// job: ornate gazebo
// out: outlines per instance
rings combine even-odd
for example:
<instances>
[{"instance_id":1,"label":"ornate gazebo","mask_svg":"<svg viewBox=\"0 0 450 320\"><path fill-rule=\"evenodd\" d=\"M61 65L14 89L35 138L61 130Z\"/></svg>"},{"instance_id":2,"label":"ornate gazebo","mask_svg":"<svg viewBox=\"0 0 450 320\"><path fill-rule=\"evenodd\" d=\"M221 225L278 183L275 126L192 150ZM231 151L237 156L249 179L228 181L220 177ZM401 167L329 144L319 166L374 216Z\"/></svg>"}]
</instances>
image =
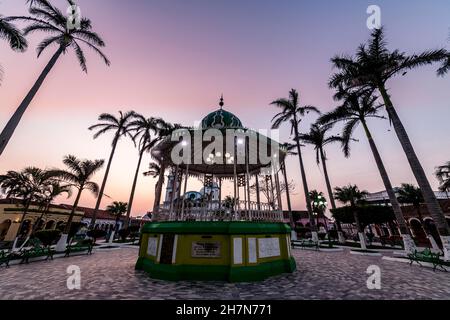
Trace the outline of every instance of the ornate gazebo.
<instances>
[{"instance_id":1,"label":"ornate gazebo","mask_svg":"<svg viewBox=\"0 0 450 320\"><path fill-rule=\"evenodd\" d=\"M240 281L260 280L274 274L293 271L295 267L290 250L290 229L284 222L281 195L281 185L279 175L286 153L277 142L254 130L245 128L239 118L225 110L222 97L219 109L207 115L201 122L199 127L176 130L173 134L162 141L153 149L152 155L163 167L171 170L165 203L154 208L153 222L146 225L143 230L143 239L137 268L147 270L152 277L172 280L193 279ZM200 200L190 196L187 187L191 178L202 180L204 193ZM265 184L265 190L271 190L267 196L269 203L261 202L260 182ZM232 193L224 197L223 190L226 184L232 187ZM218 188L218 196L214 197L206 191L214 188ZM162 190L160 189L155 192L160 195ZM182 245L182 252L176 250Z\"/></svg>"}]
</instances>

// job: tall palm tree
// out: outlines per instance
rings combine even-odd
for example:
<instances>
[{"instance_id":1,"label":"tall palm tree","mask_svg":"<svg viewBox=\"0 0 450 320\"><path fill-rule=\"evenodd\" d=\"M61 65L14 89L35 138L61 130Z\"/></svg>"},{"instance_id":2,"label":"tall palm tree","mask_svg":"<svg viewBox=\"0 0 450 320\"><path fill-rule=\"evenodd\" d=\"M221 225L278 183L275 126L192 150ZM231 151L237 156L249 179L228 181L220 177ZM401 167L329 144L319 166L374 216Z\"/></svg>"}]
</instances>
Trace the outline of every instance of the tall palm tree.
<instances>
[{"instance_id":1,"label":"tall palm tree","mask_svg":"<svg viewBox=\"0 0 450 320\"><path fill-rule=\"evenodd\" d=\"M367 247L365 238L364 231L360 222L357 208L358 202L365 198L369 193L366 191L362 191L355 185L347 185L349 186L335 188L334 198L344 204L349 204L352 210L360 241L361 249L367 250Z\"/></svg>"},{"instance_id":2,"label":"tall palm tree","mask_svg":"<svg viewBox=\"0 0 450 320\"><path fill-rule=\"evenodd\" d=\"M424 222L421 211L421 204L424 203L424 199L421 189L411 184L402 184L398 191L397 190L398 196L398 200L400 203L412 205L415 209L419 220L424 231L431 244L434 249L439 249L438 245L427 227Z\"/></svg>"},{"instance_id":3,"label":"tall palm tree","mask_svg":"<svg viewBox=\"0 0 450 320\"><path fill-rule=\"evenodd\" d=\"M342 105L338 107L334 110L322 116L318 119L318 123L329 124L334 124L338 122L344 122L344 127L342 137L343 150L346 157L350 157L350 146L354 132L358 125L361 124L367 138L378 169L385 188L388 195L403 239L405 251L411 252L415 249L415 245L408 228L396 195L393 188L377 146L367 123L368 119L386 119L378 114L383 105L377 103L377 98L370 89L359 92L346 91L341 88L337 94L342 100Z\"/></svg>"},{"instance_id":4,"label":"tall palm tree","mask_svg":"<svg viewBox=\"0 0 450 320\"><path fill-rule=\"evenodd\" d=\"M294 89L292 89L289 94L289 98L281 98L272 102L271 105L281 108L281 112L275 115L272 120L272 129L278 129L284 122L289 122L291 129L291 135L294 134L295 140L297 147L297 153L299 158L300 168L308 213L311 227L313 240L318 242L317 228L315 224L310 199L305 169L304 167L299 138L300 135L299 130L299 125L303 117L310 112L320 113L316 107L312 106L303 106L299 105L299 93Z\"/></svg>"},{"instance_id":5,"label":"tall palm tree","mask_svg":"<svg viewBox=\"0 0 450 320\"><path fill-rule=\"evenodd\" d=\"M67 27L67 17L56 7L46 0L35 0L30 3L29 16L8 17L8 21L22 21L29 23L22 32L26 36L37 31L40 31L46 34L46 38L41 41L37 47L37 56L40 57L44 50L56 44L57 49L33 86L15 112L0 135L0 155L2 154L20 121L23 115L31 103L47 76L62 54L66 54L70 49L74 50L83 71L87 72L86 58L82 46L85 46L91 49L101 57L106 65L110 66L110 62L100 49L106 45L99 35L92 31L91 21L87 18L83 18L80 24L80 28L69 30Z\"/></svg>"},{"instance_id":6,"label":"tall palm tree","mask_svg":"<svg viewBox=\"0 0 450 320\"><path fill-rule=\"evenodd\" d=\"M329 84L332 88L341 86L359 89L369 88L375 90L379 90L391 122L408 160L413 173L422 192L429 211L437 227L444 244L444 253L446 261L450 259L450 228L432 189L424 170L418 158L403 124L396 111L387 88L387 82L399 74L404 75L409 71L418 67L443 61L444 65L437 71L441 75L448 70L445 64L450 58L449 53L443 49L426 51L418 54L408 55L398 50L390 51L387 47L387 43L384 36L384 30L380 28L373 31L367 45L363 44L359 46L355 57L343 56L337 56L332 59L332 63L339 71L331 77Z\"/></svg>"},{"instance_id":7,"label":"tall palm tree","mask_svg":"<svg viewBox=\"0 0 450 320\"><path fill-rule=\"evenodd\" d=\"M138 147L139 152L139 156L137 165L131 190L130 197L127 207L127 214L124 226L125 229L128 228L129 224L132 207L138 178L141 164L144 153L149 152L154 147L156 143L160 141L160 137L156 136L159 130L159 124L163 120L151 117L147 119L143 116L139 114L134 114L134 120L129 123L129 131L135 131L135 135L133 136L133 140Z\"/></svg>"},{"instance_id":8,"label":"tall palm tree","mask_svg":"<svg viewBox=\"0 0 450 320\"><path fill-rule=\"evenodd\" d=\"M326 124L322 125L317 123L311 125L310 132L306 134L300 134L299 139L304 143L314 146L316 153L316 161L319 166L321 162L322 164L323 172L332 209L336 209L336 205L334 200L333 193L326 163L327 159L325 150L324 148L329 144L337 142L342 142L342 138L334 135L326 136L333 126L332 124ZM339 240L341 243L345 243L345 239L343 236L342 229L339 221L336 221L336 223Z\"/></svg>"},{"instance_id":9,"label":"tall palm tree","mask_svg":"<svg viewBox=\"0 0 450 320\"><path fill-rule=\"evenodd\" d=\"M40 200L45 189L53 180L55 176L53 172L34 167L28 167L20 172L10 171L5 175L0 176L0 186L7 197L17 197L22 199L23 211L18 231L21 232L26 216L33 201L38 201ZM19 234L17 234L12 248L15 249Z\"/></svg>"},{"instance_id":10,"label":"tall palm tree","mask_svg":"<svg viewBox=\"0 0 450 320\"><path fill-rule=\"evenodd\" d=\"M435 174L440 183L440 187L439 188L442 192L446 192L448 194L450 191L450 161L443 165L436 168Z\"/></svg>"},{"instance_id":11,"label":"tall palm tree","mask_svg":"<svg viewBox=\"0 0 450 320\"><path fill-rule=\"evenodd\" d=\"M27 41L18 28L13 24L8 21L8 19L0 15L0 39L6 40L9 44L9 45L14 51L23 52L27 49L28 45ZM0 65L0 84L1 84L3 72Z\"/></svg>"},{"instance_id":12,"label":"tall palm tree","mask_svg":"<svg viewBox=\"0 0 450 320\"><path fill-rule=\"evenodd\" d=\"M114 201L113 203L108 206L107 206L106 210L115 216L116 220L115 221L115 227L110 236L110 237L109 241L112 243L114 239L115 233L118 231L119 227L119 223L120 219L127 211L128 204L124 202L122 202Z\"/></svg>"},{"instance_id":13,"label":"tall palm tree","mask_svg":"<svg viewBox=\"0 0 450 320\"><path fill-rule=\"evenodd\" d=\"M91 191L93 195L97 197L99 194L99 187L97 183L91 181L94 176L104 165L104 160L82 160L73 155L64 156L63 162L67 168L66 170L54 170L55 174L77 190L77 195L70 214L67 224L66 224L61 238L58 242L56 250L60 252L65 250L71 226L75 212L77 208L83 191L87 190Z\"/></svg>"},{"instance_id":14,"label":"tall palm tree","mask_svg":"<svg viewBox=\"0 0 450 320\"><path fill-rule=\"evenodd\" d=\"M66 195L68 200L72 195L71 186L63 184L59 181L55 180L49 183L44 189L42 193L42 197L40 203L42 209L41 216L37 220L33 228L32 235L37 231L39 224L49 212L51 204L53 203L55 199L64 194Z\"/></svg>"},{"instance_id":15,"label":"tall palm tree","mask_svg":"<svg viewBox=\"0 0 450 320\"><path fill-rule=\"evenodd\" d=\"M90 127L89 126L89 130L96 130L96 133L94 135L94 139L96 139L102 135L106 133L113 132L114 135L112 143L112 147L110 155L97 200L90 226L92 229L95 225L95 222L97 213L101 204L102 199L105 189L111 166L115 153L117 145L121 137L126 136L132 137L129 130L129 124L132 118L135 114L132 110L125 113L119 110L119 116L118 118L113 115L106 113L100 115L98 119L99 123Z\"/></svg>"}]
</instances>

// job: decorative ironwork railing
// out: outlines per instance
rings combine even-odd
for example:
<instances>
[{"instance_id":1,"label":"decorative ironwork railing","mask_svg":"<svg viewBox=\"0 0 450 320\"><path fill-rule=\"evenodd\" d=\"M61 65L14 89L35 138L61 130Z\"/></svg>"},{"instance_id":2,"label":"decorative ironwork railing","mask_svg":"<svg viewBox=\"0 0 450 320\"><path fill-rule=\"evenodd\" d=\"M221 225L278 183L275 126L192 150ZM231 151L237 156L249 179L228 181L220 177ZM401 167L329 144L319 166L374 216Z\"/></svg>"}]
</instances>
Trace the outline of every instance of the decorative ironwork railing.
<instances>
[{"instance_id":1,"label":"decorative ironwork railing","mask_svg":"<svg viewBox=\"0 0 450 320\"><path fill-rule=\"evenodd\" d=\"M161 206L157 215L153 216L155 221L242 221L275 222L284 222L283 213L278 208L266 203L262 203L241 201L237 201L236 203L213 201L206 203L191 203L186 201L184 204L180 203L175 203L172 207L168 205Z\"/></svg>"}]
</instances>

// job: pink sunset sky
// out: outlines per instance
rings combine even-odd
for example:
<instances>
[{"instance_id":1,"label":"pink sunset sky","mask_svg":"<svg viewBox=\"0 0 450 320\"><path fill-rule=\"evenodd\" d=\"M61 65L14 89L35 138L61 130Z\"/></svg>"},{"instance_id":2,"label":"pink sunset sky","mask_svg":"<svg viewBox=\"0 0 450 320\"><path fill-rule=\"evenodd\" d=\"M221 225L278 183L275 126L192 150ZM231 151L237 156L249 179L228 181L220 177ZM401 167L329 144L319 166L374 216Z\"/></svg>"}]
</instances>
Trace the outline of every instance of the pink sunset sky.
<instances>
[{"instance_id":1,"label":"pink sunset sky","mask_svg":"<svg viewBox=\"0 0 450 320\"><path fill-rule=\"evenodd\" d=\"M391 49L398 48L409 53L442 47L449 49L450 2L446 1L337 1L231 1L181 0L161 1L78 0L83 15L92 19L94 28L108 44L104 51L113 63L107 68L94 54L88 54L88 75L82 72L73 53L61 57L30 106L0 160L0 173L33 165L44 168L62 167L62 156L69 154L91 159L108 159L112 136L103 136L94 141L88 127L95 123L100 113L134 110L147 116L161 117L170 122L192 125L217 108L220 94L224 93L226 109L236 114L247 127L268 128L276 109L268 105L275 99L287 96L290 89L295 88L300 91L302 103L316 106L326 113L336 106L326 82L332 73L330 58L337 53L353 53L358 45L367 39L370 32L366 26L366 7L371 4L379 4ZM437 78L435 66L416 70L389 83L394 102L432 184L437 189L438 184L433 175L434 168L450 160L448 133L450 114L450 77ZM43 35L37 33L30 38L30 49L24 54L12 52L5 41L0 41L0 62L5 74L0 90L0 127L4 126L36 79L56 48L51 48L37 60L34 48ZM334 187L351 183L373 192L382 190L383 186L363 132L358 128L351 158L346 160L337 144L327 149L329 171ZM394 185L415 182L400 145L388 122L377 120L369 123ZM105 193L112 199L104 198L102 207L113 201L128 201L138 154L131 141L125 139L120 142ZM155 179L140 176L132 215L142 215L153 206ZM315 153L311 147L305 147L304 157L310 189L326 190L321 168L315 163ZM305 208L297 157L293 157L288 162L289 176L297 185L293 200L295 209ZM0 0L0 15L24 15L28 12L24 0ZM95 205L95 198L85 191L80 205L91 206ZM310 114L301 125L306 132L316 116ZM145 172L151 157L147 155L140 170ZM282 140L288 141L290 131L283 127ZM66 0L54 0L55 4L65 10ZM74 199L61 199L57 202L72 204ZM193 183L189 189L198 190L199 184ZM100 184L102 172L95 178Z\"/></svg>"}]
</instances>

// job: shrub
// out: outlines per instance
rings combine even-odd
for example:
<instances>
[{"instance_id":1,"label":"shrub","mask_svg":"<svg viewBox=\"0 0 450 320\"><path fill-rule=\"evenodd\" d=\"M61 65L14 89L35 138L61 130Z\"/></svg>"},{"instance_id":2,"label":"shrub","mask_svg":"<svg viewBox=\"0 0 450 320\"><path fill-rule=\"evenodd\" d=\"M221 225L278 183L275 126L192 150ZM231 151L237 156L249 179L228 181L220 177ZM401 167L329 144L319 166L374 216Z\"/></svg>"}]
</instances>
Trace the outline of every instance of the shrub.
<instances>
[{"instance_id":1,"label":"shrub","mask_svg":"<svg viewBox=\"0 0 450 320\"><path fill-rule=\"evenodd\" d=\"M106 236L106 232L103 230L95 229L87 232L87 236L93 238L94 238L94 243L96 243L97 239L102 238Z\"/></svg>"},{"instance_id":2,"label":"shrub","mask_svg":"<svg viewBox=\"0 0 450 320\"><path fill-rule=\"evenodd\" d=\"M47 247L52 245L56 240L58 240L61 234L62 233L58 230L42 230L44 231L40 231L36 232L35 237L40 240L40 241L43 245Z\"/></svg>"}]
</instances>

